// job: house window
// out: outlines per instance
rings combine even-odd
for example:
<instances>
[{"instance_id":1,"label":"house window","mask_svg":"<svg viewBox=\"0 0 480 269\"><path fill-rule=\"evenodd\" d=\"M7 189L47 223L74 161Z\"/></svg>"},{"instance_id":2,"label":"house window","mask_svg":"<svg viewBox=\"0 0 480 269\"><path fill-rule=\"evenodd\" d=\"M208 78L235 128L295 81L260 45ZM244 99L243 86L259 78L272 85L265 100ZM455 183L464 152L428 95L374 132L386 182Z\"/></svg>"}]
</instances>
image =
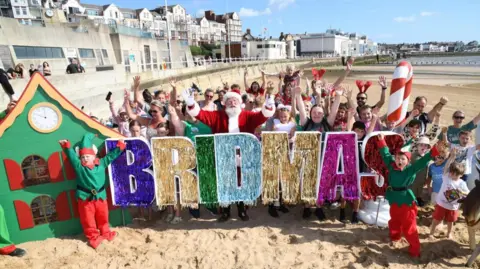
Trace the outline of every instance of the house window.
<instances>
[{"instance_id":1,"label":"house window","mask_svg":"<svg viewBox=\"0 0 480 269\"><path fill-rule=\"evenodd\" d=\"M94 52L93 49L85 49L79 48L79 53L81 58L95 58Z\"/></svg>"},{"instance_id":2,"label":"house window","mask_svg":"<svg viewBox=\"0 0 480 269\"><path fill-rule=\"evenodd\" d=\"M27 7L21 7L23 15L27 15Z\"/></svg>"},{"instance_id":3,"label":"house window","mask_svg":"<svg viewBox=\"0 0 480 269\"><path fill-rule=\"evenodd\" d=\"M43 195L35 198L31 203L31 207L33 218L35 225L38 225L57 221L57 214L55 204L56 206L55 200L50 197L51 196Z\"/></svg>"},{"instance_id":4,"label":"house window","mask_svg":"<svg viewBox=\"0 0 480 269\"><path fill-rule=\"evenodd\" d=\"M158 52L154 51L152 53L153 69L158 69L158 64L157 53Z\"/></svg>"},{"instance_id":5,"label":"house window","mask_svg":"<svg viewBox=\"0 0 480 269\"><path fill-rule=\"evenodd\" d=\"M40 47L20 46L13 46L17 58L20 59L41 59L48 58L46 59L53 58L64 58L64 54L62 48L48 47Z\"/></svg>"},{"instance_id":6,"label":"house window","mask_svg":"<svg viewBox=\"0 0 480 269\"><path fill-rule=\"evenodd\" d=\"M96 10L87 10L87 14L93 16L98 16L98 11Z\"/></svg>"},{"instance_id":7,"label":"house window","mask_svg":"<svg viewBox=\"0 0 480 269\"><path fill-rule=\"evenodd\" d=\"M20 7L15 7L15 13L16 15L20 15L21 14Z\"/></svg>"},{"instance_id":8,"label":"house window","mask_svg":"<svg viewBox=\"0 0 480 269\"><path fill-rule=\"evenodd\" d=\"M43 184L48 183L51 181L49 176L48 165L46 161L41 157L37 155L31 155L23 160L22 165L22 170L24 178L24 182L25 186L30 186Z\"/></svg>"},{"instance_id":9,"label":"house window","mask_svg":"<svg viewBox=\"0 0 480 269\"><path fill-rule=\"evenodd\" d=\"M118 18L118 12L115 12L115 18Z\"/></svg>"},{"instance_id":10,"label":"house window","mask_svg":"<svg viewBox=\"0 0 480 269\"><path fill-rule=\"evenodd\" d=\"M123 52L124 64L125 68L125 72L129 73L131 72L130 63L130 59L129 52L128 50L124 50Z\"/></svg>"}]
</instances>

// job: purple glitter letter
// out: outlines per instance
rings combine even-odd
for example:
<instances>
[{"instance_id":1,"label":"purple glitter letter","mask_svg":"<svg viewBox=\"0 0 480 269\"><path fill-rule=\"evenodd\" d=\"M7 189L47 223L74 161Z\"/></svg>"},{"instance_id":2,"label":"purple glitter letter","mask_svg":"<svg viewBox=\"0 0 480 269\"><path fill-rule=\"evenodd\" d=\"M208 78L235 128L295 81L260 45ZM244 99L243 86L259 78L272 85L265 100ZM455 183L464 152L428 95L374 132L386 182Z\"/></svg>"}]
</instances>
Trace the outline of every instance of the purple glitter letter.
<instances>
[{"instance_id":1,"label":"purple glitter letter","mask_svg":"<svg viewBox=\"0 0 480 269\"><path fill-rule=\"evenodd\" d=\"M146 206L151 205L155 197L155 182L152 171L149 169L152 164L152 157L149 145L145 140L138 138L125 139L126 145L126 149L108 168L110 177L110 181L112 196L112 204L119 206L131 206L129 205ZM114 150L117 144L118 139L107 139L106 143L107 147L107 152Z\"/></svg>"},{"instance_id":2,"label":"purple glitter letter","mask_svg":"<svg viewBox=\"0 0 480 269\"><path fill-rule=\"evenodd\" d=\"M333 132L331 133L327 133L324 144L324 152L322 158L322 166L317 199L317 203L321 204L326 200L335 201L337 186L343 186L343 198L347 200L352 200L359 199L359 188L358 151L356 133L352 132Z\"/></svg>"}]
</instances>

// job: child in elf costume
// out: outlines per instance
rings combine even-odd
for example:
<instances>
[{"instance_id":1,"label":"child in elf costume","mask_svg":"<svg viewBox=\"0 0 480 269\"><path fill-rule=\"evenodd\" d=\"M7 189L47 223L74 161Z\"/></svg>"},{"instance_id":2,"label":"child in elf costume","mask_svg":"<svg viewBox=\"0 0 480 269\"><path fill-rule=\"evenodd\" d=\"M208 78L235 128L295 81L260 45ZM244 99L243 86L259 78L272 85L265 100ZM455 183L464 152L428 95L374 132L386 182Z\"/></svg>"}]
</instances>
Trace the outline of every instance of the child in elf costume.
<instances>
[{"instance_id":1,"label":"child in elf costume","mask_svg":"<svg viewBox=\"0 0 480 269\"><path fill-rule=\"evenodd\" d=\"M110 230L108 220L109 214L105 186L107 182L105 170L111 162L113 162L122 152L127 147L123 140L118 141L116 149L108 153L104 158L100 159L96 158L97 150L95 146L92 142L95 136L94 134L88 133L83 136L80 146L76 148L77 154L71 147L71 143L67 140L58 141L63 148L75 171L77 176L77 184L76 197L78 201L78 208L81 225L91 247L95 249L99 246L104 239L113 240L117 233Z\"/></svg>"},{"instance_id":2,"label":"child in elf costume","mask_svg":"<svg viewBox=\"0 0 480 269\"><path fill-rule=\"evenodd\" d=\"M409 254L413 257L420 257L420 243L416 223L417 209L415 196L409 187L411 186L415 179L417 172L425 168L432 159L439 154L437 148L445 145L439 144L433 147L432 150L413 164L410 164L411 157L411 153L399 151L393 156L391 155L384 139L384 135L380 133L378 136L378 146L383 160L389 171L388 180L388 186L386 192L386 198L389 202L390 206L390 220L388 224L389 228L390 237L392 244L400 240L403 234L410 245L409 250Z\"/></svg>"}]
</instances>

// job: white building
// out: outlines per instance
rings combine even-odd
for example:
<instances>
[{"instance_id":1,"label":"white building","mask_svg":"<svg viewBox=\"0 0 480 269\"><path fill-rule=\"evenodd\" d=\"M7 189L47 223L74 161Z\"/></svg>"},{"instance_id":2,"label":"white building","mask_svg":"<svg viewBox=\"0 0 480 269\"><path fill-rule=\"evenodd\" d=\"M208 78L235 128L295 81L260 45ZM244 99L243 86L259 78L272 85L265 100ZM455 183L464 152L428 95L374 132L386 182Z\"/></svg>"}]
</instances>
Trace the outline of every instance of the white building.
<instances>
[{"instance_id":1,"label":"white building","mask_svg":"<svg viewBox=\"0 0 480 269\"><path fill-rule=\"evenodd\" d=\"M41 0L11 0L11 5L13 17L19 20L20 23L27 25L41 25L42 21L42 7Z\"/></svg>"},{"instance_id":2,"label":"white building","mask_svg":"<svg viewBox=\"0 0 480 269\"><path fill-rule=\"evenodd\" d=\"M241 52L243 57L246 58L273 59L286 59L287 55L286 42L270 39L272 40L261 40L241 41ZM225 58L225 55L222 55L222 58ZM222 50L222 53L226 50Z\"/></svg>"}]
</instances>

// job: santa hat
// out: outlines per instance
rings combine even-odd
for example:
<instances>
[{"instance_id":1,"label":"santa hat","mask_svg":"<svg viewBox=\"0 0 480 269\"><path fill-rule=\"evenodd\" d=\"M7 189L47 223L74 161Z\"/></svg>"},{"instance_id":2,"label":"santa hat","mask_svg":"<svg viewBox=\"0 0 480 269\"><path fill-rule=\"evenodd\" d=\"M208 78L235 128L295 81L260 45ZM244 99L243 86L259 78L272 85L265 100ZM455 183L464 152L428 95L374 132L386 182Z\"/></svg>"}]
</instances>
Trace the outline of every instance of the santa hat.
<instances>
[{"instance_id":1,"label":"santa hat","mask_svg":"<svg viewBox=\"0 0 480 269\"><path fill-rule=\"evenodd\" d=\"M396 155L402 155L406 156L409 161L411 160L411 152L406 151L402 150L398 150L396 153Z\"/></svg>"},{"instance_id":2,"label":"santa hat","mask_svg":"<svg viewBox=\"0 0 480 269\"><path fill-rule=\"evenodd\" d=\"M98 151L97 147L93 144L93 139L97 136L91 133L86 133L88 134L85 134L80 144L80 145L75 148L76 151L78 156L86 155L88 154L92 155L96 155Z\"/></svg>"},{"instance_id":3,"label":"santa hat","mask_svg":"<svg viewBox=\"0 0 480 269\"><path fill-rule=\"evenodd\" d=\"M239 90L238 89L234 89L228 92L224 95L223 100L225 102L230 98L236 98L241 104L242 102L242 97Z\"/></svg>"},{"instance_id":4,"label":"santa hat","mask_svg":"<svg viewBox=\"0 0 480 269\"><path fill-rule=\"evenodd\" d=\"M358 88L360 93L366 93L366 92L368 89L372 84L372 83L373 82L369 81L356 80L356 84Z\"/></svg>"}]
</instances>

